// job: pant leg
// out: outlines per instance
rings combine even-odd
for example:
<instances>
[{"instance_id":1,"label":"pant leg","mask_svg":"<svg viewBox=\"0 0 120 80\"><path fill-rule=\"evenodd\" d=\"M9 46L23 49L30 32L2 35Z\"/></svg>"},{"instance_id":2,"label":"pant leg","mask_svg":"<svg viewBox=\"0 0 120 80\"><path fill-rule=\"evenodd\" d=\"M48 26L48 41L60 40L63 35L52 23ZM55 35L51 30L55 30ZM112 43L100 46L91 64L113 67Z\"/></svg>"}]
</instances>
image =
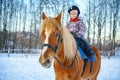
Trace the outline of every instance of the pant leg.
<instances>
[{"instance_id":1,"label":"pant leg","mask_svg":"<svg viewBox=\"0 0 120 80\"><path fill-rule=\"evenodd\" d=\"M82 59L84 60L84 59L88 57L86 56L85 53L82 48L78 45L78 41L76 41L77 48L80 54Z\"/></svg>"},{"instance_id":2,"label":"pant leg","mask_svg":"<svg viewBox=\"0 0 120 80\"><path fill-rule=\"evenodd\" d=\"M71 33L74 37L77 42L78 45L76 46L79 46L84 52L87 57L91 57L94 53L91 48L89 43L88 42L84 37L80 38L74 33Z\"/></svg>"},{"instance_id":3,"label":"pant leg","mask_svg":"<svg viewBox=\"0 0 120 80\"><path fill-rule=\"evenodd\" d=\"M79 41L83 41L82 42L84 45L84 51L87 57L91 57L94 53L92 50L91 46L85 38L79 38Z\"/></svg>"}]
</instances>

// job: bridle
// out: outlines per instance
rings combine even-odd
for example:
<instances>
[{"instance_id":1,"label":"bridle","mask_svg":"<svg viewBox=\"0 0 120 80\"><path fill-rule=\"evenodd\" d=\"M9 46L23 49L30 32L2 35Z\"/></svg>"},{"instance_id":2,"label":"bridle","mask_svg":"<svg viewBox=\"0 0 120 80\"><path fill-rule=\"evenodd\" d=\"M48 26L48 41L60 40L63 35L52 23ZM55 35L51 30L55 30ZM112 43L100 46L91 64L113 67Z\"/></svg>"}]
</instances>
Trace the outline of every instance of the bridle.
<instances>
[{"instance_id":1,"label":"bridle","mask_svg":"<svg viewBox=\"0 0 120 80\"><path fill-rule=\"evenodd\" d=\"M61 35L59 33L58 35L58 39L57 43L55 47L53 45L49 44L43 44L42 47L48 46L49 48L53 50L55 54L54 55L55 60L64 68L71 68L72 67L74 62L75 62L76 56L77 54L75 54L75 56L71 64L67 66L66 66L57 59L57 57L55 57L55 55L57 51L59 43L62 41ZM77 49L76 52L77 53Z\"/></svg>"},{"instance_id":2,"label":"bridle","mask_svg":"<svg viewBox=\"0 0 120 80\"><path fill-rule=\"evenodd\" d=\"M55 47L53 45L49 44L43 44L42 47L47 46L54 51L55 54L58 48L58 46L62 39L61 40L61 36L62 35L58 34L58 39L57 43ZM56 35L56 37L57 37L57 36Z\"/></svg>"}]
</instances>

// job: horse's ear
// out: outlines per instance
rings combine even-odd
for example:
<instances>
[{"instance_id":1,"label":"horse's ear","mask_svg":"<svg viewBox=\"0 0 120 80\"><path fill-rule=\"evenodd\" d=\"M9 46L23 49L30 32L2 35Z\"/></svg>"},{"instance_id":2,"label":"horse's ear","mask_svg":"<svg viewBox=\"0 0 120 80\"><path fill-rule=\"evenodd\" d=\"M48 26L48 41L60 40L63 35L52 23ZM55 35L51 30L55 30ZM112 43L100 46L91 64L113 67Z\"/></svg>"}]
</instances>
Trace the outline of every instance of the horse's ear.
<instances>
[{"instance_id":1,"label":"horse's ear","mask_svg":"<svg viewBox=\"0 0 120 80\"><path fill-rule=\"evenodd\" d=\"M43 11L42 14L42 20L45 20L47 17Z\"/></svg>"},{"instance_id":2,"label":"horse's ear","mask_svg":"<svg viewBox=\"0 0 120 80\"><path fill-rule=\"evenodd\" d=\"M57 15L56 19L61 25L61 23L62 11Z\"/></svg>"}]
</instances>

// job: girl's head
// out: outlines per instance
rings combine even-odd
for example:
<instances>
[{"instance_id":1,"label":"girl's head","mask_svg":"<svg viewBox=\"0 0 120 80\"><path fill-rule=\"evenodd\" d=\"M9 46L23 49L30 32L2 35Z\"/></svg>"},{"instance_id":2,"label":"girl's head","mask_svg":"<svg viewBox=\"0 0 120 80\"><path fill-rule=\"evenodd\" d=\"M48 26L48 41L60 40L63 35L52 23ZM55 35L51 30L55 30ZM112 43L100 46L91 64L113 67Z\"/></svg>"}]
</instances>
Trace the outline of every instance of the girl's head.
<instances>
[{"instance_id":1,"label":"girl's head","mask_svg":"<svg viewBox=\"0 0 120 80\"><path fill-rule=\"evenodd\" d=\"M78 7L77 6L73 6L69 8L68 13L70 14L70 18L74 19L78 17L80 13L80 11Z\"/></svg>"}]
</instances>

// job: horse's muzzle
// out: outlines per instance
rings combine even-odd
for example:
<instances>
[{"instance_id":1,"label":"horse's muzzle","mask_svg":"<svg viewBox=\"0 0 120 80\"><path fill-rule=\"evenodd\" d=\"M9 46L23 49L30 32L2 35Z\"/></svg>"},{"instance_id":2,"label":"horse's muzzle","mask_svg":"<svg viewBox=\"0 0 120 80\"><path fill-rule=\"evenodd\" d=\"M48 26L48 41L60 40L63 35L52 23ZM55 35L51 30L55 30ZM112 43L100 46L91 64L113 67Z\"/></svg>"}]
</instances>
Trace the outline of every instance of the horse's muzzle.
<instances>
[{"instance_id":1,"label":"horse's muzzle","mask_svg":"<svg viewBox=\"0 0 120 80\"><path fill-rule=\"evenodd\" d=\"M50 59L41 59L40 57L39 61L42 66L46 68L50 68L51 64L51 63Z\"/></svg>"}]
</instances>

